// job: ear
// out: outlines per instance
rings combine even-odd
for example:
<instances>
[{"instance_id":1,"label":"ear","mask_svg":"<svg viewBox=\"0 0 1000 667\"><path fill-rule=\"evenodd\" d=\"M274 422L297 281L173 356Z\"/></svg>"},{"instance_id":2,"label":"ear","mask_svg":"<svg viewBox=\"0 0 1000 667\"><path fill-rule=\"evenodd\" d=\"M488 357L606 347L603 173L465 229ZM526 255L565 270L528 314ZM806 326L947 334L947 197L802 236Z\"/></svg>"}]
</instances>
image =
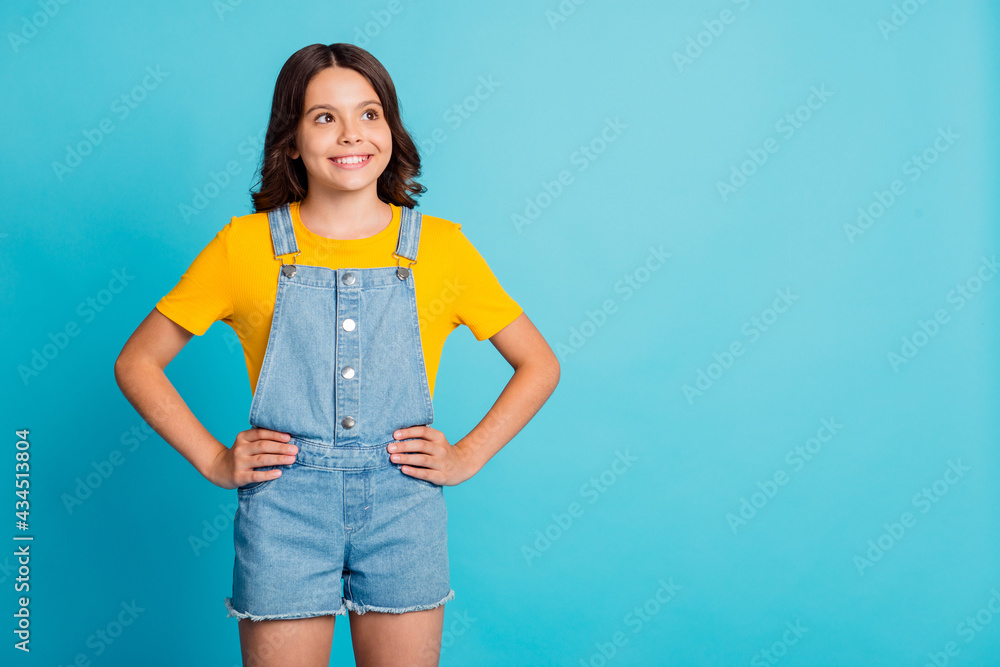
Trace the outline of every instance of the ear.
<instances>
[{"instance_id":1,"label":"ear","mask_svg":"<svg viewBox=\"0 0 1000 667\"><path fill-rule=\"evenodd\" d=\"M289 146L285 152L288 157L293 160L299 158L299 151L293 146Z\"/></svg>"}]
</instances>

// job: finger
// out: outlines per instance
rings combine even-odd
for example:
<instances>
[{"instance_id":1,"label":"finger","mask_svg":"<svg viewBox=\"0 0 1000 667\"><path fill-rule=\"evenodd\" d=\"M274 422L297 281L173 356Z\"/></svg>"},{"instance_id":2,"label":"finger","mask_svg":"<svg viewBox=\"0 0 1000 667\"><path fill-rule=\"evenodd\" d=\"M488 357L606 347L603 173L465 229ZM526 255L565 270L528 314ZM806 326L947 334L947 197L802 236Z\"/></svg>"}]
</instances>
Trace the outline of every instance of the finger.
<instances>
[{"instance_id":1,"label":"finger","mask_svg":"<svg viewBox=\"0 0 1000 667\"><path fill-rule=\"evenodd\" d=\"M434 457L423 454L394 454L390 457L393 462L408 464L414 466L420 466L426 468L431 468L434 460Z\"/></svg>"},{"instance_id":2,"label":"finger","mask_svg":"<svg viewBox=\"0 0 1000 667\"><path fill-rule=\"evenodd\" d=\"M441 481L435 481L443 478L441 477L436 470L424 468L419 468L408 466L402 466L401 471L409 476L428 481L435 484L441 485Z\"/></svg>"},{"instance_id":3,"label":"finger","mask_svg":"<svg viewBox=\"0 0 1000 667\"><path fill-rule=\"evenodd\" d=\"M408 452L426 452L430 454L435 453L435 447L438 447L434 443L422 438L417 438L413 440L402 440L391 442L386 446L390 454L397 452L404 454Z\"/></svg>"},{"instance_id":4,"label":"finger","mask_svg":"<svg viewBox=\"0 0 1000 667\"><path fill-rule=\"evenodd\" d=\"M287 465L295 462L296 458L296 455L280 454L267 454L265 455L258 455L253 458L253 467L262 467L274 465Z\"/></svg>"},{"instance_id":5,"label":"finger","mask_svg":"<svg viewBox=\"0 0 1000 667\"><path fill-rule=\"evenodd\" d=\"M243 455L249 457L255 457L262 454L284 454L288 455L297 453L298 449L295 444L267 439L263 439L248 442L242 451Z\"/></svg>"},{"instance_id":6,"label":"finger","mask_svg":"<svg viewBox=\"0 0 1000 667\"><path fill-rule=\"evenodd\" d=\"M269 439L263 439L250 442L250 454L289 454L293 455L298 452L298 448L294 443L277 441Z\"/></svg>"},{"instance_id":7,"label":"finger","mask_svg":"<svg viewBox=\"0 0 1000 667\"><path fill-rule=\"evenodd\" d=\"M290 434L283 432L260 428L256 428L254 431L254 440L258 441L265 440L269 440L283 442L288 442L290 439Z\"/></svg>"},{"instance_id":8,"label":"finger","mask_svg":"<svg viewBox=\"0 0 1000 667\"><path fill-rule=\"evenodd\" d=\"M419 438L424 436L427 429L423 426L415 426L401 429L397 429L394 433L393 437L399 440L410 438Z\"/></svg>"},{"instance_id":9,"label":"finger","mask_svg":"<svg viewBox=\"0 0 1000 667\"><path fill-rule=\"evenodd\" d=\"M239 486L243 486L250 483L264 481L280 477L282 473L281 469L276 469L264 471L251 470L246 473L243 483L239 483Z\"/></svg>"},{"instance_id":10,"label":"finger","mask_svg":"<svg viewBox=\"0 0 1000 667\"><path fill-rule=\"evenodd\" d=\"M412 439L414 440L397 441L388 444L387 448L390 453L397 452L402 453L411 452L430 451L429 447L430 443L422 439Z\"/></svg>"}]
</instances>

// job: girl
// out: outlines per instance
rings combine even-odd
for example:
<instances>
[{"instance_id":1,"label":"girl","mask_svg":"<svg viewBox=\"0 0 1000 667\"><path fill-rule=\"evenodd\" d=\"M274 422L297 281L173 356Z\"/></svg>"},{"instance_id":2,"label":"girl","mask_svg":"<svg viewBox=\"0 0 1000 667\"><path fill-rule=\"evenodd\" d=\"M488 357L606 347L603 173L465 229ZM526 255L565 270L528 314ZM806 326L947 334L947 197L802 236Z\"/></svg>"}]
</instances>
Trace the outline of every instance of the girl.
<instances>
[{"instance_id":1,"label":"girl","mask_svg":"<svg viewBox=\"0 0 1000 667\"><path fill-rule=\"evenodd\" d=\"M456 595L449 583L444 488L468 480L527 423L552 393L559 379L559 365L550 347L455 223L414 211L421 159L400 118L394 85L382 65L368 52L351 44L309 45L290 56L277 77L253 214L233 218L200 253L171 292L164 296L127 341L114 367L118 385L143 418L211 483L237 492L233 594L224 600L230 616L238 617L243 660L258 665L328 665L336 615L348 615L357 665L437 665L445 603ZM251 384L250 429L238 433L231 448L214 438L192 414L163 371L189 340L220 318L235 330L243 347ZM511 379L477 427L454 443L433 426L432 389L444 340L460 323L468 326L479 341L488 338L514 369Z\"/></svg>"}]
</instances>

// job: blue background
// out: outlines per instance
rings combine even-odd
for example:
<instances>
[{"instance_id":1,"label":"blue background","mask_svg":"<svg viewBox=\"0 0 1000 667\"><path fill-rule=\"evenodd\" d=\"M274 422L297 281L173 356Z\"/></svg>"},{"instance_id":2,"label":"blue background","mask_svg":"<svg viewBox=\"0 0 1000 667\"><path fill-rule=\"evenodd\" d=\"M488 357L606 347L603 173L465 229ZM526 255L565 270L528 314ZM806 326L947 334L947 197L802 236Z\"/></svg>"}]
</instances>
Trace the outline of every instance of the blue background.
<instances>
[{"instance_id":1,"label":"blue background","mask_svg":"<svg viewBox=\"0 0 1000 667\"><path fill-rule=\"evenodd\" d=\"M13 650L14 542L0 551L5 664L69 664L81 653L97 665L239 664L237 621L226 617L222 599L231 592L233 492L214 487L148 428L114 383L113 363L128 336L231 215L246 215L276 74L288 56L306 44L350 41L371 50L394 77L406 125L423 148L424 212L457 221L561 357L562 383L538 415L474 479L447 490L453 600L446 605L443 665L873 665L993 665L1000 648L1000 500L997 422L1000 282L988 262L997 256L998 7L984 0L963 2L603 2L559 3L121 2L57 4L50 18L38 2L4 2L2 180L6 212L0 227L3 290L5 513L13 529L14 430L31 429L32 655ZM167 374L201 422L224 443L248 426L249 382L234 332L219 322L172 361ZM483 417L511 374L500 354L462 327L446 344L435 393L436 426L457 441ZM67 508L64 499L118 451L121 460L82 503ZM104 122L114 127L66 174L53 167ZM143 610L110 646L92 639L132 602ZM350 663L349 624L339 619L332 663ZM879 214L862 234L848 235L862 207ZM241 169L223 188L210 185L230 160ZM37 374L21 375L43 348L52 353ZM107 291L116 269L132 277L117 295ZM201 194L208 205L187 220L181 211ZM164 76L142 91L148 67ZM70 323L78 335L53 343ZM79 304L106 296L98 311ZM127 117L116 99L133 98ZM718 183L741 183L724 196ZM654 263L651 247L671 256Z\"/></svg>"}]
</instances>

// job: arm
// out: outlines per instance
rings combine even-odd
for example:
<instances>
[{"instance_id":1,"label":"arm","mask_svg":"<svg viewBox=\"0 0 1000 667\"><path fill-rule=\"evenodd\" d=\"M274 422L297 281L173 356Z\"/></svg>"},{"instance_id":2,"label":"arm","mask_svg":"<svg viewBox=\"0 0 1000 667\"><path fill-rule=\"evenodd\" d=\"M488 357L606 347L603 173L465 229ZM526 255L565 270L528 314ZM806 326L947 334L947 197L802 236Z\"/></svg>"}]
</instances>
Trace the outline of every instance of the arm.
<instances>
[{"instance_id":1,"label":"arm","mask_svg":"<svg viewBox=\"0 0 1000 667\"><path fill-rule=\"evenodd\" d=\"M144 420L203 475L208 477L214 460L227 447L210 434L190 410L164 372L165 368L194 335L171 320L154 308L140 324L125 344L114 365L115 378L122 392Z\"/></svg>"},{"instance_id":2,"label":"arm","mask_svg":"<svg viewBox=\"0 0 1000 667\"><path fill-rule=\"evenodd\" d=\"M493 405L481 421L464 437L455 443L467 456L475 474L530 421L553 392L560 378L560 365L551 348L526 314L522 314L489 339L514 370L513 375Z\"/></svg>"}]
</instances>

